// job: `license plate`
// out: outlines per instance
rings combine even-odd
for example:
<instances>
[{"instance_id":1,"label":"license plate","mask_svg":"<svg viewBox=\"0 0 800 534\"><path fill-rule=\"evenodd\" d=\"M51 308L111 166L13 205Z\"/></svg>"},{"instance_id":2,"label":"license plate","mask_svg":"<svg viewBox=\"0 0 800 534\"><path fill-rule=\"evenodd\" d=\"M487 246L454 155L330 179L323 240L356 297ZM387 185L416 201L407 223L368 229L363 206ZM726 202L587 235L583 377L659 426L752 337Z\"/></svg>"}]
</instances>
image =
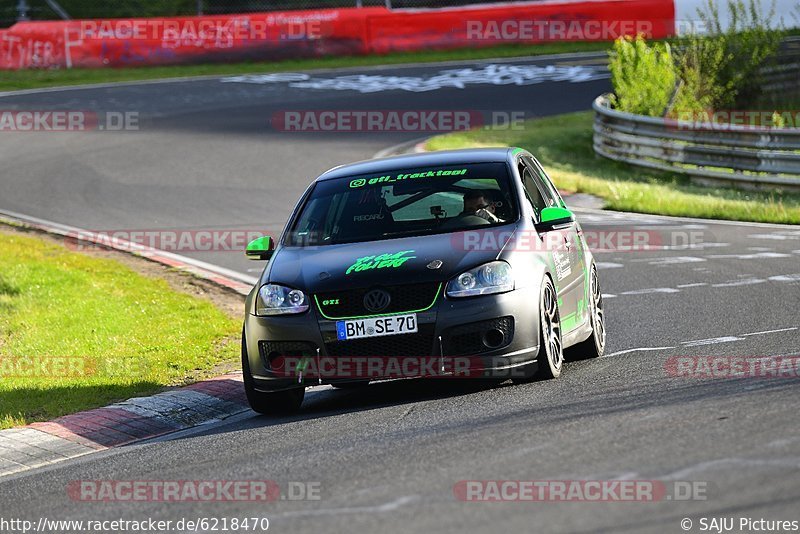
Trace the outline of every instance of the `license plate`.
<instances>
[{"instance_id":1,"label":"license plate","mask_svg":"<svg viewBox=\"0 0 800 534\"><path fill-rule=\"evenodd\" d=\"M405 314L401 315L369 318L341 321L337 321L336 326L338 340L345 340L401 334L414 333L418 331L416 314Z\"/></svg>"}]
</instances>

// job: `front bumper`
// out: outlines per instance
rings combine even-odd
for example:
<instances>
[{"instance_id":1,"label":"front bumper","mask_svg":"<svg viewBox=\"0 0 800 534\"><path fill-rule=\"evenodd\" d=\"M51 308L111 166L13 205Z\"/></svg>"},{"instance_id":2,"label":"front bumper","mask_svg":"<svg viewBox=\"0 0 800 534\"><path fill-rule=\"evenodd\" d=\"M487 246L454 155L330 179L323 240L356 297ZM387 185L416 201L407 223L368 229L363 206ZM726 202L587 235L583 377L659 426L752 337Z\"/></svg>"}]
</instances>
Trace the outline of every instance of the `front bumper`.
<instances>
[{"instance_id":1,"label":"front bumper","mask_svg":"<svg viewBox=\"0 0 800 534\"><path fill-rule=\"evenodd\" d=\"M312 385L421 376L461 378L509 378L526 375L535 370L539 341L539 301L538 288L528 287L501 294L457 299L441 295L430 309L417 313L418 332L338 342L336 335L336 321L324 318L313 305L304 315L261 317L248 314L245 319L245 340L248 360L256 390L274 391Z\"/></svg>"}]
</instances>

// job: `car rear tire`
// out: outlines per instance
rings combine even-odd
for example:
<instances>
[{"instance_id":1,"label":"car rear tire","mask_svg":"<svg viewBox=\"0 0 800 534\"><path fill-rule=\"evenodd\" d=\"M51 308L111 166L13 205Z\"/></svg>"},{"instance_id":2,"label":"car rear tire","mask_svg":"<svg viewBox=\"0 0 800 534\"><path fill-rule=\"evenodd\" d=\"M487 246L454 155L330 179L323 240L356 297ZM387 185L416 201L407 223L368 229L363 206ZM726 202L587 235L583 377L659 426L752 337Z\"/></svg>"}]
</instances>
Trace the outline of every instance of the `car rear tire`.
<instances>
[{"instance_id":1,"label":"car rear tire","mask_svg":"<svg viewBox=\"0 0 800 534\"><path fill-rule=\"evenodd\" d=\"M246 346L246 340L243 328L242 337L242 360L243 378L246 397L251 408L258 413L268 415L278 415L289 414L297 411L300 407L304 399L305 391L304 387L295 388L288 390L273 392L262 392L255 389L255 384L250 369Z\"/></svg>"},{"instance_id":2,"label":"car rear tire","mask_svg":"<svg viewBox=\"0 0 800 534\"><path fill-rule=\"evenodd\" d=\"M598 278L596 266L593 264L591 268L590 278L589 311L592 329L592 333L589 338L577 344L570 349L570 356L576 359L586 359L597 358L603 356L605 349L606 339L605 316L603 306L603 301Z\"/></svg>"}]
</instances>

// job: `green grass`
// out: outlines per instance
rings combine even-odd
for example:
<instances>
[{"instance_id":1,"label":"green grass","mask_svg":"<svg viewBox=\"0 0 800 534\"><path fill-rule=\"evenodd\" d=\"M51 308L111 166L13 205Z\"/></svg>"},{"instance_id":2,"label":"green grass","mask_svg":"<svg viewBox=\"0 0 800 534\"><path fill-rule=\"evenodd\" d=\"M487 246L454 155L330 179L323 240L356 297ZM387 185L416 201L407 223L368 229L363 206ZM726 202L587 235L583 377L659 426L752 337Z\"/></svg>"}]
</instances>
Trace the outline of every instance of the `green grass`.
<instances>
[{"instance_id":1,"label":"green grass","mask_svg":"<svg viewBox=\"0 0 800 534\"><path fill-rule=\"evenodd\" d=\"M612 44L600 42L565 42L560 43L529 45L518 45L512 44L492 47L449 50L433 50L410 53L395 53L384 55L330 57L260 62L221 63L129 68L24 70L3 72L0 82L0 91L18 90L60 86L131 81L210 75L231 75L253 73L264 73L328 68L355 67L445 61L466 61L493 58L513 57L609 50Z\"/></svg>"},{"instance_id":2,"label":"green grass","mask_svg":"<svg viewBox=\"0 0 800 534\"><path fill-rule=\"evenodd\" d=\"M541 161L556 184L562 190L592 194L604 199L607 209L667 215L747 221L800 224L800 195L754 192L723 188L710 188L691 185L686 177L677 174L663 173L635 167L596 156L592 148L592 128L593 112L581 112L527 121L522 129L502 131L476 130L434 137L426 144L429 150L498 146L518 146L529 150Z\"/></svg>"},{"instance_id":3,"label":"green grass","mask_svg":"<svg viewBox=\"0 0 800 534\"><path fill-rule=\"evenodd\" d=\"M147 277L114 260L71 251L63 246L32 237L0 232L0 428L27 424L137 396L152 394L166 386L179 385L208 373L217 364L237 361L240 324L207 301L172 289L165 280ZM84 371L63 373L55 365L66 361ZM27 358L45 365L31 372L25 362Z\"/></svg>"}]
</instances>

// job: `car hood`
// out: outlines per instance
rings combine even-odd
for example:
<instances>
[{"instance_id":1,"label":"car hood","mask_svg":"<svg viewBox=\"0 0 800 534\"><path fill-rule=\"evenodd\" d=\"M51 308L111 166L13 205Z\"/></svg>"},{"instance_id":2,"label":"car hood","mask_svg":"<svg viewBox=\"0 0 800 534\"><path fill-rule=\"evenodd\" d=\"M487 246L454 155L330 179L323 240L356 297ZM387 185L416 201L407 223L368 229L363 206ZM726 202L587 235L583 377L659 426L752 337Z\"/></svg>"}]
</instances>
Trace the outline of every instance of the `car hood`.
<instances>
[{"instance_id":1,"label":"car hood","mask_svg":"<svg viewBox=\"0 0 800 534\"><path fill-rule=\"evenodd\" d=\"M314 293L383 285L445 281L468 269L497 258L503 247L513 234L516 225L505 225L500 227L462 232L403 238L380 241L311 247L280 247L262 276L261 283L276 283Z\"/></svg>"}]
</instances>

